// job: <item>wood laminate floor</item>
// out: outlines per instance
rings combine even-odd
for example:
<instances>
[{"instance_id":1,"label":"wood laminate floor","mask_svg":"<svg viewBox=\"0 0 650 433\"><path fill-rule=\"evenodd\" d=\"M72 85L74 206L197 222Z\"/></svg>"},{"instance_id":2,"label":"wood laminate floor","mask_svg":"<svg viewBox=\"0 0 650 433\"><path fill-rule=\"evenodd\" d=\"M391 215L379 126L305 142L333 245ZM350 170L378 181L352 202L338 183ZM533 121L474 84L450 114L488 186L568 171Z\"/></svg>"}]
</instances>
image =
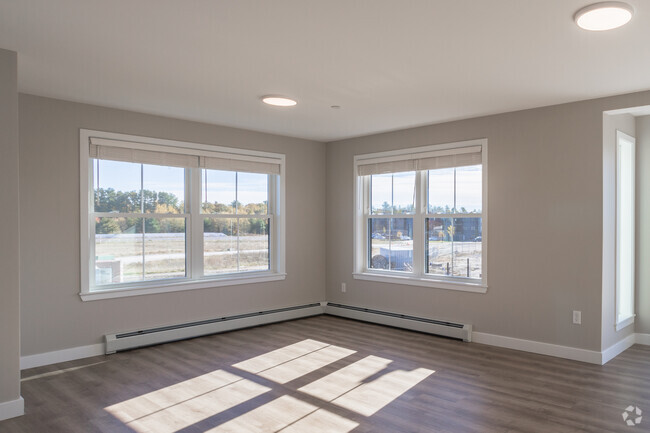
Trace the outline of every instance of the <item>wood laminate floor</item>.
<instances>
[{"instance_id":1,"label":"wood laminate floor","mask_svg":"<svg viewBox=\"0 0 650 433\"><path fill-rule=\"evenodd\" d=\"M22 372L22 395L27 403L25 416L0 422L1 433L28 432L192 433L197 432L370 433L461 432L528 432L650 432L650 347L636 345L606 365L600 366L459 341L328 316L319 316L120 353L31 369ZM627 426L621 414L630 404L646 411L637 426Z\"/></svg>"}]
</instances>

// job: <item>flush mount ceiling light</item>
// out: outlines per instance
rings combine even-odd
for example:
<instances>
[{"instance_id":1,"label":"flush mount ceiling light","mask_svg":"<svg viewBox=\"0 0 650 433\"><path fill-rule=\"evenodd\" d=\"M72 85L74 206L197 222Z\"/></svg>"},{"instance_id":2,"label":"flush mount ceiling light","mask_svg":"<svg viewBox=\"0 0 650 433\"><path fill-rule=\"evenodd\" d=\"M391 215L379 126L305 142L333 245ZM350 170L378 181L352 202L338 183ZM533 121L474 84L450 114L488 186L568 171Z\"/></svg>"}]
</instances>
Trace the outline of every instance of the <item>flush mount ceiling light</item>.
<instances>
[{"instance_id":1,"label":"flush mount ceiling light","mask_svg":"<svg viewBox=\"0 0 650 433\"><path fill-rule=\"evenodd\" d=\"M298 103L294 100L282 96L274 95L267 95L260 98L263 102L269 105L283 107L289 107L294 106Z\"/></svg>"},{"instance_id":2,"label":"flush mount ceiling light","mask_svg":"<svg viewBox=\"0 0 650 433\"><path fill-rule=\"evenodd\" d=\"M581 9L574 15L574 20L578 26L584 29L594 31L599 31L608 30L620 27L624 25L631 20L634 11L633 7L626 3L614 1L609 1L592 4Z\"/></svg>"}]
</instances>

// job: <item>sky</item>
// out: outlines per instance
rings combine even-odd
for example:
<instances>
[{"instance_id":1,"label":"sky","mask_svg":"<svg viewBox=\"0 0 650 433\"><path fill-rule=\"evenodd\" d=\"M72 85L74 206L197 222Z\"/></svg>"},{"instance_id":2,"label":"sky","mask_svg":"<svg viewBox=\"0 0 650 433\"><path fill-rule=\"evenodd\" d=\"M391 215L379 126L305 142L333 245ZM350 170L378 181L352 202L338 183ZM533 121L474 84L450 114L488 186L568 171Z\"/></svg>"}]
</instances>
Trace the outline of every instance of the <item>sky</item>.
<instances>
[{"instance_id":1,"label":"sky","mask_svg":"<svg viewBox=\"0 0 650 433\"><path fill-rule=\"evenodd\" d=\"M174 194L181 201L185 201L184 192L184 169L182 168L103 160L95 160L94 169L94 182L95 188L112 188L118 191L140 191L142 181L144 189L159 192L166 192ZM238 201L245 205L249 203L260 203L268 200L268 175L252 173L239 173L235 182L236 172L212 170L203 170L202 191L202 200L206 200L206 177L207 179L207 201L211 203L216 202L230 204L235 200L236 188Z\"/></svg>"},{"instance_id":2,"label":"sky","mask_svg":"<svg viewBox=\"0 0 650 433\"><path fill-rule=\"evenodd\" d=\"M372 179L372 209L381 209L384 202L393 203L393 206L405 208L410 205L414 205L415 172L405 172L392 174L374 175ZM469 212L475 211L480 212L482 207L482 166L460 167L456 168L456 187L455 194L456 206L459 210L462 206ZM454 207L454 168L449 168L429 171L429 183L428 200L430 206Z\"/></svg>"}]
</instances>

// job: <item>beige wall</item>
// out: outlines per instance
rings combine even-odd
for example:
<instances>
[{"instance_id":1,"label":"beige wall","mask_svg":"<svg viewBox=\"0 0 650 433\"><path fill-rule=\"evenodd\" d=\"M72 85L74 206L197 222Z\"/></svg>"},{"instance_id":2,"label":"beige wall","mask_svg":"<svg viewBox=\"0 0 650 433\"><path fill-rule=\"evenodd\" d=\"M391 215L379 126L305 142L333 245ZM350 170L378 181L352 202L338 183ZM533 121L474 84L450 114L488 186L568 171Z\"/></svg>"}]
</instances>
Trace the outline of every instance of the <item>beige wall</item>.
<instances>
[{"instance_id":1,"label":"beige wall","mask_svg":"<svg viewBox=\"0 0 650 433\"><path fill-rule=\"evenodd\" d=\"M635 323L637 333L650 334L650 202L650 147L650 115L636 118L636 131L637 167L636 171L637 179L636 190L637 198L636 215L637 231L637 244L636 269L637 273L636 288L636 311L637 315Z\"/></svg>"},{"instance_id":2,"label":"beige wall","mask_svg":"<svg viewBox=\"0 0 650 433\"><path fill-rule=\"evenodd\" d=\"M228 314L324 300L419 315L474 323L475 331L595 350L605 349L621 339L623 335L604 332L605 299L603 265L604 180L607 175L603 157L603 111L650 104L650 92L542 108L411 129L326 144L20 94L20 252L22 285L22 355L28 355L98 343L105 333L214 317ZM79 128L84 128L284 153L287 157L287 281L116 299L82 302L79 297L79 250L78 145ZM352 280L353 155L485 137L489 142L489 288L486 295L412 286ZM582 310L583 325L571 324L571 310ZM340 282L347 282L347 293L340 293Z\"/></svg>"},{"instance_id":3,"label":"beige wall","mask_svg":"<svg viewBox=\"0 0 650 433\"><path fill-rule=\"evenodd\" d=\"M603 189L602 274L602 307L601 312L602 322L601 349L606 349L634 332L634 326L632 325L617 331L616 326L616 196L616 162L617 148L616 131L619 130L631 136L635 136L635 117L628 113L613 115L603 113L603 166L602 185Z\"/></svg>"},{"instance_id":4,"label":"beige wall","mask_svg":"<svg viewBox=\"0 0 650 433\"><path fill-rule=\"evenodd\" d=\"M600 351L602 346L601 336L603 199L603 111L650 103L650 91L635 94L542 108L404 130L330 143L327 148L327 299L334 302L472 323L475 331ZM353 155L464 140L488 138L489 180L489 287L486 295L403 285L352 280L353 174ZM582 310L582 325L572 325L572 310ZM341 282L347 282L347 293L340 292Z\"/></svg>"},{"instance_id":5,"label":"beige wall","mask_svg":"<svg viewBox=\"0 0 650 433\"><path fill-rule=\"evenodd\" d=\"M20 94L20 209L22 214L20 231L22 291L22 356L99 343L106 333L202 319L324 300L325 264L325 145L321 143L87 105ZM282 153L286 155L287 277L284 281L85 302L80 301L79 250L79 128L99 130Z\"/></svg>"},{"instance_id":6,"label":"beige wall","mask_svg":"<svg viewBox=\"0 0 650 433\"><path fill-rule=\"evenodd\" d=\"M20 399L20 371L19 367L20 347L20 284L19 239L18 235L19 221L19 175L18 168L19 154L17 74L17 56L15 52L0 49L0 203L2 203L2 224L0 224L0 274L2 278L0 284L0 404Z\"/></svg>"}]
</instances>

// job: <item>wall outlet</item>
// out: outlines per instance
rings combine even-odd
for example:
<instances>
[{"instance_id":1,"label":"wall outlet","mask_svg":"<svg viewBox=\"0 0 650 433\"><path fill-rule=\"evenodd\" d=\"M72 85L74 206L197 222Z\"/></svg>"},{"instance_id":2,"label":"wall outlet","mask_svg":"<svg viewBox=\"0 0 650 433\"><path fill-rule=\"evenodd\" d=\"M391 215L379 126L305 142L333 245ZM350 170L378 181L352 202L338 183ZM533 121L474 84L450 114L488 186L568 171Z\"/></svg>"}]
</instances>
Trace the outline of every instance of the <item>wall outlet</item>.
<instances>
[{"instance_id":1,"label":"wall outlet","mask_svg":"<svg viewBox=\"0 0 650 433\"><path fill-rule=\"evenodd\" d=\"M573 313L573 324L581 324L581 311L574 310Z\"/></svg>"},{"instance_id":2,"label":"wall outlet","mask_svg":"<svg viewBox=\"0 0 650 433\"><path fill-rule=\"evenodd\" d=\"M346 284L344 281L341 285L341 292L346 293Z\"/></svg>"}]
</instances>

